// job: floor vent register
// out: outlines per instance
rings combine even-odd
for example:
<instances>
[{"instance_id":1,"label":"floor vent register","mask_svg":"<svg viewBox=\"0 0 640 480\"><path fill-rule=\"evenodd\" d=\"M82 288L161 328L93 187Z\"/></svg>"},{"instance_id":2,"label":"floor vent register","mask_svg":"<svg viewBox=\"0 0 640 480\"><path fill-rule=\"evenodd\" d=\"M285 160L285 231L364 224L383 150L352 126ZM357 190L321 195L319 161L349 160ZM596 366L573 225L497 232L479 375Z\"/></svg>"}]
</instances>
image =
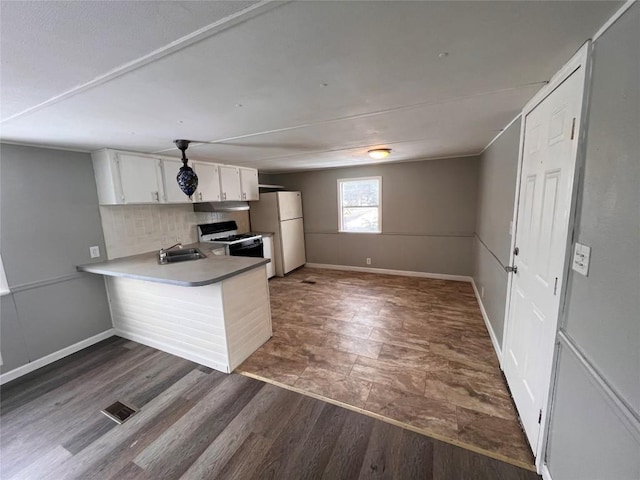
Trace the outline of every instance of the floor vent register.
<instances>
[{"instance_id":1,"label":"floor vent register","mask_svg":"<svg viewBox=\"0 0 640 480\"><path fill-rule=\"evenodd\" d=\"M100 411L102 413L115 422L119 424L122 424L130 418L136 413L137 413L138 409L129 405L124 404L123 402L118 401Z\"/></svg>"}]
</instances>

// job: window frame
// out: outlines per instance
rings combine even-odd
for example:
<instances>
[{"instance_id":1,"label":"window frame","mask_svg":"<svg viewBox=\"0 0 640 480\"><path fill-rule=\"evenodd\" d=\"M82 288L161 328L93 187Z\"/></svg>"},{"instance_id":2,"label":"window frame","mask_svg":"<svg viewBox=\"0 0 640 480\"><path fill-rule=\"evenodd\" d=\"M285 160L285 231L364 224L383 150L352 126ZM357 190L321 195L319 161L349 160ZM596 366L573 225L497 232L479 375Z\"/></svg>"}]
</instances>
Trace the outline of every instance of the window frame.
<instances>
[{"instance_id":1,"label":"window frame","mask_svg":"<svg viewBox=\"0 0 640 480\"><path fill-rule=\"evenodd\" d=\"M382 196L383 192L382 187L382 176L370 176L366 177L346 178L337 178L338 222L338 233L363 234L382 234ZM374 208L378 208L378 231L358 231L346 230L344 226L342 199L342 183L359 181L363 181L366 180L377 180L378 184L378 205Z\"/></svg>"}]
</instances>

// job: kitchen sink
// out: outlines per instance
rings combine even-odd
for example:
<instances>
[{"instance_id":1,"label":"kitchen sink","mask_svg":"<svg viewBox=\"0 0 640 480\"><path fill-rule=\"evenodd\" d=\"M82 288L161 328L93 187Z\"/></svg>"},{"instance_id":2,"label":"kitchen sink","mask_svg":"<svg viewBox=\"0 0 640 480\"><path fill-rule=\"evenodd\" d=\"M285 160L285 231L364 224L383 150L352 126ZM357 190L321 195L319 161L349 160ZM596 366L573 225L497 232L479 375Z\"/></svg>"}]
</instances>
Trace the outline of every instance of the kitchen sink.
<instances>
[{"instance_id":1,"label":"kitchen sink","mask_svg":"<svg viewBox=\"0 0 640 480\"><path fill-rule=\"evenodd\" d=\"M158 263L162 265L172 263L176 263L195 260L202 259L206 258L206 255L196 248L186 248L184 249L168 251L163 252L163 255L159 255Z\"/></svg>"}]
</instances>

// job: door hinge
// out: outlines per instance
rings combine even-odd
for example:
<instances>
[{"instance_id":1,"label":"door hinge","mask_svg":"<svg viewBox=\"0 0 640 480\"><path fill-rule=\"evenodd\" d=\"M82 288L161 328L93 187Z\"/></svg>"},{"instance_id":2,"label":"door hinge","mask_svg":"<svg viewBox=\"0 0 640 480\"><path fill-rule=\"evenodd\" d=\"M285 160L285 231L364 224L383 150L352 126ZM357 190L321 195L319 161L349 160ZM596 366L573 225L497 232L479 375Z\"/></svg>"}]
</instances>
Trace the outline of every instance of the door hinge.
<instances>
[{"instance_id":1,"label":"door hinge","mask_svg":"<svg viewBox=\"0 0 640 480\"><path fill-rule=\"evenodd\" d=\"M558 281L558 277L555 277L554 290L553 294L556 295L557 291Z\"/></svg>"},{"instance_id":2,"label":"door hinge","mask_svg":"<svg viewBox=\"0 0 640 480\"><path fill-rule=\"evenodd\" d=\"M539 413L538 424L541 424L542 414L542 410L540 410Z\"/></svg>"},{"instance_id":3,"label":"door hinge","mask_svg":"<svg viewBox=\"0 0 640 480\"><path fill-rule=\"evenodd\" d=\"M576 118L574 117L572 122L571 135L571 140L573 140L575 135Z\"/></svg>"}]
</instances>

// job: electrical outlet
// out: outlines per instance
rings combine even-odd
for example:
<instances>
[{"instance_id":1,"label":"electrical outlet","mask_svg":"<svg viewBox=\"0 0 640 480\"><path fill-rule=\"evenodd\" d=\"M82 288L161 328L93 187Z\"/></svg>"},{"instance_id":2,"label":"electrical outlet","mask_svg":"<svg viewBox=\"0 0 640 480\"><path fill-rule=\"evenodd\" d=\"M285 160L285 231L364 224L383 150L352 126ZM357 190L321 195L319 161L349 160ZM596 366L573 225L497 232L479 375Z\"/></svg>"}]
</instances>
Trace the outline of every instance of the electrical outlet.
<instances>
[{"instance_id":1,"label":"electrical outlet","mask_svg":"<svg viewBox=\"0 0 640 480\"><path fill-rule=\"evenodd\" d=\"M578 243L575 244L572 269L581 275L588 276L589 265L590 259L590 254L591 248L585 245Z\"/></svg>"},{"instance_id":2,"label":"electrical outlet","mask_svg":"<svg viewBox=\"0 0 640 480\"><path fill-rule=\"evenodd\" d=\"M96 258L100 257L100 253L99 246L91 246L89 250L90 250L90 257L92 258Z\"/></svg>"},{"instance_id":3,"label":"electrical outlet","mask_svg":"<svg viewBox=\"0 0 640 480\"><path fill-rule=\"evenodd\" d=\"M371 258L369 257L366 258L366 263L367 265L371 265L372 261L371 263Z\"/></svg>"}]
</instances>

